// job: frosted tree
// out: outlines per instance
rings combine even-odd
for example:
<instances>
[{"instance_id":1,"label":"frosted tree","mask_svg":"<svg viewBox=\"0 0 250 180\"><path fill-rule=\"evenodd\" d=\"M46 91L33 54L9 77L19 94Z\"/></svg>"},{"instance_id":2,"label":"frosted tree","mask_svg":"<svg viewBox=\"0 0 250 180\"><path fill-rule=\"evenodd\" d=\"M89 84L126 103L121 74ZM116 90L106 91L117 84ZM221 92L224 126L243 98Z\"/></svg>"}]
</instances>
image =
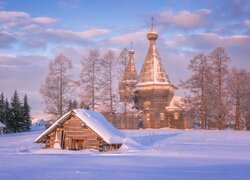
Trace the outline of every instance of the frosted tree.
<instances>
[{"instance_id":1,"label":"frosted tree","mask_svg":"<svg viewBox=\"0 0 250 180\"><path fill-rule=\"evenodd\" d=\"M11 131L12 123L11 109L10 106L8 99L6 97L4 105L4 110L3 114L4 112L4 118L5 116L4 122L6 126L7 130Z\"/></svg>"},{"instance_id":2,"label":"frosted tree","mask_svg":"<svg viewBox=\"0 0 250 180\"><path fill-rule=\"evenodd\" d=\"M4 123L5 125L5 118L6 120L5 114L4 110L5 112L5 102L4 95L5 94L1 93L0 98L0 122Z\"/></svg>"},{"instance_id":3,"label":"frosted tree","mask_svg":"<svg viewBox=\"0 0 250 180\"><path fill-rule=\"evenodd\" d=\"M121 79L119 81L120 83L123 79L124 74L126 76L126 68L128 61L128 50L127 48L123 48L120 53L119 56L118 61L119 59L119 66L118 70L120 75L121 76L117 78ZM124 101L124 118L125 122L127 122L128 121L127 106L128 101L127 96L128 98L127 93L128 95L127 87L120 87L118 88L123 88L125 90L124 94L125 92ZM127 82L125 82L125 83L126 86ZM126 126L124 125L128 123L126 123L123 125ZM125 81L126 81L126 79L125 77Z\"/></svg>"},{"instance_id":4,"label":"frosted tree","mask_svg":"<svg viewBox=\"0 0 250 180\"><path fill-rule=\"evenodd\" d=\"M128 50L127 48L123 48L120 53L118 59L119 65L118 70L118 74L121 75L117 77L121 80L122 80L123 77L126 72L126 68L128 61Z\"/></svg>"},{"instance_id":5,"label":"frosted tree","mask_svg":"<svg viewBox=\"0 0 250 180\"><path fill-rule=\"evenodd\" d=\"M28 131L29 131L32 123L31 121L30 108L28 101L28 98L26 94L25 95L23 101L23 108L22 106L23 110L23 117L25 125L25 130Z\"/></svg>"},{"instance_id":6,"label":"frosted tree","mask_svg":"<svg viewBox=\"0 0 250 180\"><path fill-rule=\"evenodd\" d=\"M10 120L9 118L8 127L10 131L15 133L16 132L21 132L26 130L25 120L24 120L23 116L23 112L22 103L16 90L15 91L12 98L11 99L10 108L11 118Z\"/></svg>"},{"instance_id":7,"label":"frosted tree","mask_svg":"<svg viewBox=\"0 0 250 180\"><path fill-rule=\"evenodd\" d=\"M40 89L40 92L46 105L46 109L45 112L54 116L57 118L61 116L66 112L68 104L70 94L70 90L72 86L71 76L69 72L72 68L72 61L65 56L66 55L60 54L55 57L55 59L50 62L49 67L49 72L45 80Z\"/></svg>"},{"instance_id":8,"label":"frosted tree","mask_svg":"<svg viewBox=\"0 0 250 180\"><path fill-rule=\"evenodd\" d=\"M245 124L245 128L248 130L250 130L250 72L248 69L247 74L247 79L246 92L246 96L244 98L244 108L245 106L244 112Z\"/></svg>"},{"instance_id":9,"label":"frosted tree","mask_svg":"<svg viewBox=\"0 0 250 180\"><path fill-rule=\"evenodd\" d=\"M78 108L78 102L76 100L72 100L70 99L68 103L68 107L67 110L70 111L74 109Z\"/></svg>"},{"instance_id":10,"label":"frosted tree","mask_svg":"<svg viewBox=\"0 0 250 180\"><path fill-rule=\"evenodd\" d=\"M95 110L96 106L96 102L97 103L100 96L101 83L100 82L100 61L101 61L100 57L100 53L98 49L93 49L88 52L88 56L83 59L82 64L82 68L80 76L80 90L82 101L82 102L93 110Z\"/></svg>"},{"instance_id":11,"label":"frosted tree","mask_svg":"<svg viewBox=\"0 0 250 180\"><path fill-rule=\"evenodd\" d=\"M117 94L114 87L114 83L116 80L117 75L116 70L117 64L115 57L115 53L113 50L110 50L106 51L102 59L102 63L101 61L103 74L102 79L102 88L103 86L102 97L104 98L104 102L107 103L108 109L109 114L110 112L110 121L113 122L115 118L114 115L114 106Z\"/></svg>"},{"instance_id":12,"label":"frosted tree","mask_svg":"<svg viewBox=\"0 0 250 180\"><path fill-rule=\"evenodd\" d=\"M212 92L213 97L211 97L210 101L212 104L212 110L211 108L212 114L212 119L217 122L217 125L218 129L222 129L225 127L226 123L227 106L226 105L227 96L226 85L226 80L228 72L229 58L227 54L224 49L225 48L219 47L212 51L209 56L210 60L212 64L212 75L213 81L212 85L213 93Z\"/></svg>"},{"instance_id":13,"label":"frosted tree","mask_svg":"<svg viewBox=\"0 0 250 180\"><path fill-rule=\"evenodd\" d=\"M189 67L188 67L191 71L192 72L192 76L187 80L183 82L182 82L181 86L189 90L190 91L190 95L188 98L189 105L196 114L198 118L200 123L201 129L204 129L208 127L209 107L209 99L211 92L210 93L211 75L211 69L210 65L208 61L208 57L205 54L201 53L197 54L194 58L190 60Z\"/></svg>"},{"instance_id":14,"label":"frosted tree","mask_svg":"<svg viewBox=\"0 0 250 180\"><path fill-rule=\"evenodd\" d=\"M245 126L244 119L247 122L248 117L247 116L250 110L248 109L250 108L249 103L249 77L250 79L249 72L246 71L248 70L233 68L230 72L228 78L227 86L230 97L229 101L231 105L232 109L231 110L234 122L234 126L235 130L240 130L244 128Z\"/></svg>"}]
</instances>

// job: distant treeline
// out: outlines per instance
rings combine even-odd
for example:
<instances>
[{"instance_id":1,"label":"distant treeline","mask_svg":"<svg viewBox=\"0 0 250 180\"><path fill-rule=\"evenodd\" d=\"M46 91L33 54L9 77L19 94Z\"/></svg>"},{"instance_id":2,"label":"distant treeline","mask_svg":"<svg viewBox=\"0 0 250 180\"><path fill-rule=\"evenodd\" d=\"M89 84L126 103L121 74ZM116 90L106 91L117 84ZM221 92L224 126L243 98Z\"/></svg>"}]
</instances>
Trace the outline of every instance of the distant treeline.
<instances>
[{"instance_id":1,"label":"distant treeline","mask_svg":"<svg viewBox=\"0 0 250 180\"><path fill-rule=\"evenodd\" d=\"M10 101L6 98L5 98L3 93L1 93L0 98L0 122L1 122L6 125L6 132L9 133L14 133L19 132L30 131L31 126L31 122L30 107L28 103L28 99L26 93L22 100L20 99L18 94L17 91L15 91Z\"/></svg>"}]
</instances>

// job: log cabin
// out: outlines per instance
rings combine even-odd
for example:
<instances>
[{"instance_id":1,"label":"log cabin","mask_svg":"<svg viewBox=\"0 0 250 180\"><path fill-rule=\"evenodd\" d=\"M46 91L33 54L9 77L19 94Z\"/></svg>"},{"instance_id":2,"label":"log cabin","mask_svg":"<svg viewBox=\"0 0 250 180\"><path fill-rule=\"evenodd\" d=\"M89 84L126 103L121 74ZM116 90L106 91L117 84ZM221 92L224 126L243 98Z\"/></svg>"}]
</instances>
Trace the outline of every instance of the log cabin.
<instances>
[{"instance_id":1,"label":"log cabin","mask_svg":"<svg viewBox=\"0 0 250 180\"><path fill-rule=\"evenodd\" d=\"M117 129L108 122L104 116L100 113L89 110L83 109L76 109L69 112L64 115L53 124L38 137L36 138L35 143L45 143L45 147L50 148L57 148L73 150L91 149L95 149L101 151L108 151L117 149L121 147L125 138L124 134Z\"/></svg>"}]
</instances>

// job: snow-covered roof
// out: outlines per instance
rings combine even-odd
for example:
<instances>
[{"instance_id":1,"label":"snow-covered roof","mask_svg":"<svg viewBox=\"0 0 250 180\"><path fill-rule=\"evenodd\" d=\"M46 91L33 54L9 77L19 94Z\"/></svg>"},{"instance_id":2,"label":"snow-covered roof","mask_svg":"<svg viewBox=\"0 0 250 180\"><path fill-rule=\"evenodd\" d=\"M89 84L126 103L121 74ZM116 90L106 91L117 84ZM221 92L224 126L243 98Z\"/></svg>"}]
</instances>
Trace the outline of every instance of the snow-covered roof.
<instances>
[{"instance_id":1,"label":"snow-covered roof","mask_svg":"<svg viewBox=\"0 0 250 180\"><path fill-rule=\"evenodd\" d=\"M38 137L34 142L41 142L44 136L48 135L50 133L60 124L64 123L70 115L74 114L80 120L84 123L101 137L102 137L104 141L110 144L122 144L125 138L124 134L117 129L109 123L105 117L100 113L89 110L83 109L76 109L69 112L64 115L59 119L51 126Z\"/></svg>"},{"instance_id":2,"label":"snow-covered roof","mask_svg":"<svg viewBox=\"0 0 250 180\"><path fill-rule=\"evenodd\" d=\"M42 119L38 119L35 123L39 124L43 123L44 125L45 121Z\"/></svg>"},{"instance_id":3,"label":"snow-covered roof","mask_svg":"<svg viewBox=\"0 0 250 180\"><path fill-rule=\"evenodd\" d=\"M128 83L128 81L134 82L133 81L137 82L138 77L138 73L137 73L134 61L134 50L130 49L132 50L129 50L129 60L126 66L123 78L123 81L127 81L125 82Z\"/></svg>"},{"instance_id":4,"label":"snow-covered roof","mask_svg":"<svg viewBox=\"0 0 250 180\"><path fill-rule=\"evenodd\" d=\"M175 110L183 108L186 108L184 102L183 103L183 98L179 96L174 96L171 101L169 105L170 106L166 106L166 110L171 110L174 109L172 110L176 109Z\"/></svg>"},{"instance_id":5,"label":"snow-covered roof","mask_svg":"<svg viewBox=\"0 0 250 180\"><path fill-rule=\"evenodd\" d=\"M5 128L6 126L2 123L0 121L0 128Z\"/></svg>"},{"instance_id":6,"label":"snow-covered roof","mask_svg":"<svg viewBox=\"0 0 250 180\"><path fill-rule=\"evenodd\" d=\"M161 59L159 54L156 48L155 42L157 39L158 35L152 28L147 35L149 42L149 47L144 63L139 76L139 82L137 85L137 86L141 86L145 84L143 83L158 84L166 84L166 85L170 84L169 78L168 77L165 71L163 64L161 63Z\"/></svg>"}]
</instances>

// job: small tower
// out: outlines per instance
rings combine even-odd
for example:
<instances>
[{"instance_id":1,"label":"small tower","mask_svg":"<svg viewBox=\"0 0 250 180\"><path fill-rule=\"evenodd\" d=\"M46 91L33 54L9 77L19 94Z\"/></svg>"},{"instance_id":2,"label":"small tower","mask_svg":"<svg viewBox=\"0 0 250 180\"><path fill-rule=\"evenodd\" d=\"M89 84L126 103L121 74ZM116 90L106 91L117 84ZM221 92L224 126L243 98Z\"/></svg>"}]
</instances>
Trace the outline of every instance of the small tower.
<instances>
[{"instance_id":1,"label":"small tower","mask_svg":"<svg viewBox=\"0 0 250 180\"><path fill-rule=\"evenodd\" d=\"M144 128L157 128L166 127L167 125L165 114L165 107L169 105L170 102L174 95L174 91L177 89L175 86L171 85L168 77L165 72L164 66L162 65L160 56L156 48L156 41L158 37L158 33L153 29L153 18L152 21L152 26L149 32L147 33L147 37L149 41L149 48L141 72L140 72L138 84L136 86L137 91L139 99L138 103L139 109L142 111L143 125Z\"/></svg>"},{"instance_id":2,"label":"small tower","mask_svg":"<svg viewBox=\"0 0 250 180\"><path fill-rule=\"evenodd\" d=\"M120 101L123 102L132 102L133 100L133 94L135 90L135 85L137 84L138 80L138 73L137 73L134 61L134 53L135 53L133 49L132 48L132 41L131 43L131 48L128 52L129 56L129 60L127 64L126 62L126 66L122 81L120 82L119 87Z\"/></svg>"}]
</instances>

